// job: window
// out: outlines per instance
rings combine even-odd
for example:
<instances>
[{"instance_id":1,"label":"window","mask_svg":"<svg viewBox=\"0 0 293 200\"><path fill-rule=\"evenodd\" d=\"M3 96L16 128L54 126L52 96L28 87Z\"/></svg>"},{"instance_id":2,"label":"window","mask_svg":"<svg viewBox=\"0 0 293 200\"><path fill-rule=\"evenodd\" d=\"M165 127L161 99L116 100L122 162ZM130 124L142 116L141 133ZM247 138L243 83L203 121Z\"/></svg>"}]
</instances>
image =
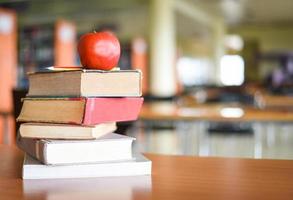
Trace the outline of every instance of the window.
<instances>
[{"instance_id":1,"label":"window","mask_svg":"<svg viewBox=\"0 0 293 200\"><path fill-rule=\"evenodd\" d=\"M238 55L226 55L221 58L220 67L220 78L223 85L231 86L236 85L241 85L244 81L244 61L242 57Z\"/></svg>"}]
</instances>

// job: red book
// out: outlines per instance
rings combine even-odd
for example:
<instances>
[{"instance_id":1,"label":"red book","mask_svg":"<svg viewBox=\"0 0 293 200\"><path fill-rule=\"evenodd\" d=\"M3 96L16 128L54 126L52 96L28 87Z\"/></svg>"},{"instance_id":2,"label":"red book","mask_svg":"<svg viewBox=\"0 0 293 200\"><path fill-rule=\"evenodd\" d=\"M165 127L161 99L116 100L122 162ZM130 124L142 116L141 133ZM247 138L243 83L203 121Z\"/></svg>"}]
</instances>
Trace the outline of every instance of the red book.
<instances>
[{"instance_id":1,"label":"red book","mask_svg":"<svg viewBox=\"0 0 293 200\"><path fill-rule=\"evenodd\" d=\"M132 98L25 98L23 101L23 106L20 114L17 121L24 122L33 122L56 123L72 124L91 125L107 122L125 121L129 121L136 120L137 118L143 102L143 97L134 97Z\"/></svg>"}]
</instances>

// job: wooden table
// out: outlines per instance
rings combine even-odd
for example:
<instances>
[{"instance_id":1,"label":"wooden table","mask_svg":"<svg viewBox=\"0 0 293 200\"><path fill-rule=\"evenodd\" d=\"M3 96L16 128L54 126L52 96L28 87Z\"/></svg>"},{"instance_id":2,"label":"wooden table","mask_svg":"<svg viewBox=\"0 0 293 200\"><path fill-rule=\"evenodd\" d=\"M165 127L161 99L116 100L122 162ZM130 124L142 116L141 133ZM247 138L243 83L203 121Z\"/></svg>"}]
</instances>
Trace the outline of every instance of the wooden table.
<instances>
[{"instance_id":1,"label":"wooden table","mask_svg":"<svg viewBox=\"0 0 293 200\"><path fill-rule=\"evenodd\" d=\"M140 113L139 118L145 120L191 120L198 121L202 120L211 121L236 122L252 122L256 121L261 122L293 122L293 111L283 110L257 109L251 106L246 106L234 104L200 104L192 106L180 106L175 103L169 102L157 102L155 103L144 103Z\"/></svg>"},{"instance_id":2,"label":"wooden table","mask_svg":"<svg viewBox=\"0 0 293 200\"><path fill-rule=\"evenodd\" d=\"M262 107L267 108L274 108L278 109L283 108L288 109L292 111L293 107L293 98L292 96L276 95L271 95L264 93L263 94L257 95L256 98L257 104Z\"/></svg>"},{"instance_id":3,"label":"wooden table","mask_svg":"<svg viewBox=\"0 0 293 200\"><path fill-rule=\"evenodd\" d=\"M54 180L27 180L23 181L20 177L23 158L23 153L15 147L0 145L0 200L13 199L67 199L71 200L78 199L117 199L121 200L126 199L204 199L278 199L292 199L293 195L293 161L285 160L258 160L248 159L226 158L192 157L186 156L168 156L149 154L145 155L153 161L153 169L152 176L148 176L109 178L72 179Z\"/></svg>"}]
</instances>

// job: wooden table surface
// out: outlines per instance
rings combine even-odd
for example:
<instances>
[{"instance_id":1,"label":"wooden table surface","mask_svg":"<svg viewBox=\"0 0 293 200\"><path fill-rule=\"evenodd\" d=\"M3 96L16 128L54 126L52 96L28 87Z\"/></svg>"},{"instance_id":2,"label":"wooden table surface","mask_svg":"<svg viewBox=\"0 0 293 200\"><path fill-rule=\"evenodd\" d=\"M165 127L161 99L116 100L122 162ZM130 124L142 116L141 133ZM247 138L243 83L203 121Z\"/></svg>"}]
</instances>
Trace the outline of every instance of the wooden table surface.
<instances>
[{"instance_id":1,"label":"wooden table surface","mask_svg":"<svg viewBox=\"0 0 293 200\"><path fill-rule=\"evenodd\" d=\"M293 96L275 95L271 95L267 93L262 93L258 95L257 94L256 102L257 100L257 104L266 108L286 108L291 110L292 112L293 106Z\"/></svg>"},{"instance_id":2,"label":"wooden table surface","mask_svg":"<svg viewBox=\"0 0 293 200\"><path fill-rule=\"evenodd\" d=\"M105 178L72 179L54 180L23 180L20 178L23 158L23 153L15 147L0 145L0 200L13 199L67 199L71 200L76 199L117 199L121 200L126 199L225 199L279 199L293 199L293 161L285 160L258 160L248 159L226 158L192 157L188 156L168 156L149 154L145 155L153 161L153 167L152 176L148 176Z\"/></svg>"},{"instance_id":3,"label":"wooden table surface","mask_svg":"<svg viewBox=\"0 0 293 200\"><path fill-rule=\"evenodd\" d=\"M270 121L279 122L293 122L293 112L289 110L283 109L258 109L251 106L246 106L234 104L201 104L190 106L180 106L175 103L169 102L156 102L154 103L144 103L140 113L139 118L145 120L203 120L212 121L251 122L255 121L264 122Z\"/></svg>"}]
</instances>

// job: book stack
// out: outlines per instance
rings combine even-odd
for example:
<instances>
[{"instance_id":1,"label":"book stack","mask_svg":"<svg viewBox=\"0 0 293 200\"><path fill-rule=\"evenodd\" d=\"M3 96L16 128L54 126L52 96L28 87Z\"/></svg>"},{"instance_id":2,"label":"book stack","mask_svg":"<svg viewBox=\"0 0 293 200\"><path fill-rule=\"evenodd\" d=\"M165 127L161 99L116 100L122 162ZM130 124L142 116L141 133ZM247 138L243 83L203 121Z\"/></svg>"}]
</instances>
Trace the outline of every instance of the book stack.
<instances>
[{"instance_id":1,"label":"book stack","mask_svg":"<svg viewBox=\"0 0 293 200\"><path fill-rule=\"evenodd\" d=\"M29 74L29 90L27 97L23 99L22 109L17 121L22 122L18 133L17 144L26 153L23 168L23 179L75 178L92 177L119 176L146 175L151 174L151 162L140 154L132 152L132 143L135 138L113 133L116 129L116 122L136 120L143 102L141 95L141 72L134 70L119 70L111 71L89 70L72 70L68 71L52 71L38 72Z\"/></svg>"}]
</instances>

